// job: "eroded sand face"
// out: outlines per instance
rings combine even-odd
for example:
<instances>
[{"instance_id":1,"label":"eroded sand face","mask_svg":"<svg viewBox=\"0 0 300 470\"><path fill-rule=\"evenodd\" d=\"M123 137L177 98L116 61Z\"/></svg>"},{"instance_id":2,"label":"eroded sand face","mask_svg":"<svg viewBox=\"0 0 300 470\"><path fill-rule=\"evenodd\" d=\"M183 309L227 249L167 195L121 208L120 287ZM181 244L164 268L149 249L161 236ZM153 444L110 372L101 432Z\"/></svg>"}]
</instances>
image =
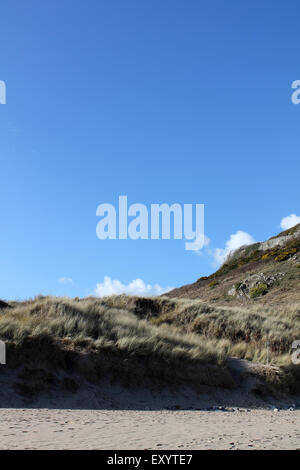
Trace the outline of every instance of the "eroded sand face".
<instances>
[{"instance_id":1,"label":"eroded sand face","mask_svg":"<svg viewBox=\"0 0 300 470\"><path fill-rule=\"evenodd\" d=\"M0 449L148 449L160 450L165 449L294 449L300 448L300 410L275 412L271 410L245 410L232 412L214 411L179 411L81 410L13 409L0 409Z\"/></svg>"}]
</instances>

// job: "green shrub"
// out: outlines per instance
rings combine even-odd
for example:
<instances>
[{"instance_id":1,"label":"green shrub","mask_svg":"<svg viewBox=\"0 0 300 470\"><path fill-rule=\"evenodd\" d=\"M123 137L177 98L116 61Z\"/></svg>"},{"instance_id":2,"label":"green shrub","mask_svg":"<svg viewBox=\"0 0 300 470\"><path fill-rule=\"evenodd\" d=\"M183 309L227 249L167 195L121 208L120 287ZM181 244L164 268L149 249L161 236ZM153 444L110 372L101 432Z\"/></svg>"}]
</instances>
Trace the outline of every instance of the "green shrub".
<instances>
[{"instance_id":1,"label":"green shrub","mask_svg":"<svg viewBox=\"0 0 300 470\"><path fill-rule=\"evenodd\" d=\"M254 299L263 295L267 294L268 290L268 288L266 284L265 283L261 283L255 287L251 288L250 291L250 296L253 300Z\"/></svg>"},{"instance_id":2,"label":"green shrub","mask_svg":"<svg viewBox=\"0 0 300 470\"><path fill-rule=\"evenodd\" d=\"M287 259L294 254L298 253L297 252L297 248L292 248L292 249L285 251L284 251L277 256L275 257L275 261L281 262Z\"/></svg>"},{"instance_id":3,"label":"green shrub","mask_svg":"<svg viewBox=\"0 0 300 470\"><path fill-rule=\"evenodd\" d=\"M219 282L215 280L213 281L208 284L210 288L213 288L217 286L218 284L219 286Z\"/></svg>"},{"instance_id":4,"label":"green shrub","mask_svg":"<svg viewBox=\"0 0 300 470\"><path fill-rule=\"evenodd\" d=\"M211 277L209 276L203 276L199 278L198 278L196 282L200 282L206 280L207 280Z\"/></svg>"}]
</instances>

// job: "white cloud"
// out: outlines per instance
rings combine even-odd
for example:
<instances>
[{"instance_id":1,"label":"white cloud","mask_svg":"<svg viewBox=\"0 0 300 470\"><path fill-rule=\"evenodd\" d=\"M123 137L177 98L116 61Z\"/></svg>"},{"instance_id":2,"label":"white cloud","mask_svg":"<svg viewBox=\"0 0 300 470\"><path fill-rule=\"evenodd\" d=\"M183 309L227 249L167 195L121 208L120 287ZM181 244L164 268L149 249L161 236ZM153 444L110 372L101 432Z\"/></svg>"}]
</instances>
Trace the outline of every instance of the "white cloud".
<instances>
[{"instance_id":1,"label":"white cloud","mask_svg":"<svg viewBox=\"0 0 300 470\"><path fill-rule=\"evenodd\" d=\"M172 289L172 287L163 288L157 284L152 285L150 284L146 284L143 280L138 278L130 282L126 285L120 281L111 279L109 276L105 276L103 283L97 283L95 290L95 295L100 297L113 295L114 294L123 294L145 296L155 296L160 295Z\"/></svg>"},{"instance_id":2,"label":"white cloud","mask_svg":"<svg viewBox=\"0 0 300 470\"><path fill-rule=\"evenodd\" d=\"M59 283L64 284L73 284L73 282L74 282L72 278L68 277L60 277L58 280Z\"/></svg>"},{"instance_id":3,"label":"white cloud","mask_svg":"<svg viewBox=\"0 0 300 470\"><path fill-rule=\"evenodd\" d=\"M226 243L224 248L218 248L214 250L213 254L215 261L217 265L221 265L226 259L229 253L239 248L244 245L249 245L255 243L254 239L251 235L246 232L238 230L235 234L231 235L229 239Z\"/></svg>"},{"instance_id":4,"label":"white cloud","mask_svg":"<svg viewBox=\"0 0 300 470\"><path fill-rule=\"evenodd\" d=\"M300 223L300 216L297 216L296 214L292 214L290 215L282 218L280 225L283 230L287 230L292 227Z\"/></svg>"}]
</instances>

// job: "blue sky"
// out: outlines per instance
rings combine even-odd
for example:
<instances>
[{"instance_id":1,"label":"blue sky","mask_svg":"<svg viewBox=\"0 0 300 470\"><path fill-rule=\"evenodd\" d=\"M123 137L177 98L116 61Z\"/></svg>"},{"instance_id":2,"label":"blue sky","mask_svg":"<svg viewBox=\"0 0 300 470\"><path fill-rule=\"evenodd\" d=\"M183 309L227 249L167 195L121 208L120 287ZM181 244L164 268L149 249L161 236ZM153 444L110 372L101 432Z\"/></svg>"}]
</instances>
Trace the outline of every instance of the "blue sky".
<instances>
[{"instance_id":1,"label":"blue sky","mask_svg":"<svg viewBox=\"0 0 300 470\"><path fill-rule=\"evenodd\" d=\"M153 0L145 1L11 0L2 2L0 24L1 56L0 78L7 85L7 105L0 105L1 208L0 255L0 297L21 299L40 294L73 295L83 296L98 293L117 291L130 284L126 291L153 292L153 286L181 286L213 271L231 235L241 231L259 241L279 232L282 218L294 214L299 215L299 141L300 107L291 103L291 83L300 78L299 55L300 32L299 23L300 6L298 1L203 1ZM184 250L184 240L99 240L96 236L96 207L103 202L117 204L119 195L127 195L129 203L204 203L206 232L211 242L200 254ZM140 278L149 288L139 282L131 283Z\"/></svg>"}]
</instances>

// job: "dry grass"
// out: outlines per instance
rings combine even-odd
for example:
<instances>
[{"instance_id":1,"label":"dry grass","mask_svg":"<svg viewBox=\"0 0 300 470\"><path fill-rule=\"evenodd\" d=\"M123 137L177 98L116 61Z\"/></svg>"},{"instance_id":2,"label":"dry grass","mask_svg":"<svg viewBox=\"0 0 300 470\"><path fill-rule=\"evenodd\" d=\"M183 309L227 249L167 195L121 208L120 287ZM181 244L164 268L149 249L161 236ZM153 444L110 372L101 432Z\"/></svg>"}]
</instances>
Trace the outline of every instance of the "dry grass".
<instances>
[{"instance_id":1,"label":"dry grass","mask_svg":"<svg viewBox=\"0 0 300 470\"><path fill-rule=\"evenodd\" d=\"M269 308L254 304L248 307L224 307L212 305L196 300L179 299L175 301L170 299L169 302L173 305L172 309L164 312L162 308L161 314L152 319L153 324L159 325L166 323L180 327L182 331L196 333L207 339L215 340L219 354L225 354L262 362L266 361L266 343L269 342L271 363L281 365L290 363L290 355L292 342L300 337L300 304L289 305L284 307ZM167 299L161 299L165 303Z\"/></svg>"},{"instance_id":2,"label":"dry grass","mask_svg":"<svg viewBox=\"0 0 300 470\"><path fill-rule=\"evenodd\" d=\"M221 307L207 304L198 300L130 297L123 295L100 299L94 298L78 299L42 297L25 302L15 302L10 309L2 310L0 317L0 338L6 342L9 367L34 367L40 377L40 370L64 370L79 373L92 382L96 382L108 377L128 386L154 386L183 384L197 386L206 385L231 388L234 384L230 371L227 367L227 358L235 357L266 364L266 341L270 343L270 360L272 365L280 366L280 374L271 372L262 378L267 383L276 385L289 391L300 391L300 374L299 367L291 365L290 349L293 341L300 338L300 304L273 309L255 305L251 307Z\"/></svg>"},{"instance_id":3,"label":"dry grass","mask_svg":"<svg viewBox=\"0 0 300 470\"><path fill-rule=\"evenodd\" d=\"M269 345L269 364L280 367L281 374L280 378L274 375L264 378L269 382L281 386L286 386L294 391L300 392L300 366L294 366L291 362L291 347L294 340L300 339L300 303L291 304L275 307L268 307L257 304L240 307L219 306L195 300L185 299L174 299L166 297L151 299L144 299L136 297L117 296L106 299L116 307L120 304L129 309L137 315L145 317L153 324L157 326L176 326L181 332L197 334L200 341L223 358L236 357L257 363L267 364L267 341Z\"/></svg>"},{"instance_id":4,"label":"dry grass","mask_svg":"<svg viewBox=\"0 0 300 470\"><path fill-rule=\"evenodd\" d=\"M88 379L96 382L109 375L113 380L118 380L125 385L145 385L186 383L192 385L202 384L229 387L233 384L230 374L224 366L224 359L210 345L209 341L201 342L196 334L181 334L178 329L171 327L167 328L154 326L146 320L140 319L132 312L125 308L124 300L121 296L118 308L114 308L114 299L103 300L92 298L79 301L68 299L46 297L14 304L13 308L2 311L0 319L0 338L7 343L7 351L8 365L12 367L29 366L59 368L78 371Z\"/></svg>"}]
</instances>

